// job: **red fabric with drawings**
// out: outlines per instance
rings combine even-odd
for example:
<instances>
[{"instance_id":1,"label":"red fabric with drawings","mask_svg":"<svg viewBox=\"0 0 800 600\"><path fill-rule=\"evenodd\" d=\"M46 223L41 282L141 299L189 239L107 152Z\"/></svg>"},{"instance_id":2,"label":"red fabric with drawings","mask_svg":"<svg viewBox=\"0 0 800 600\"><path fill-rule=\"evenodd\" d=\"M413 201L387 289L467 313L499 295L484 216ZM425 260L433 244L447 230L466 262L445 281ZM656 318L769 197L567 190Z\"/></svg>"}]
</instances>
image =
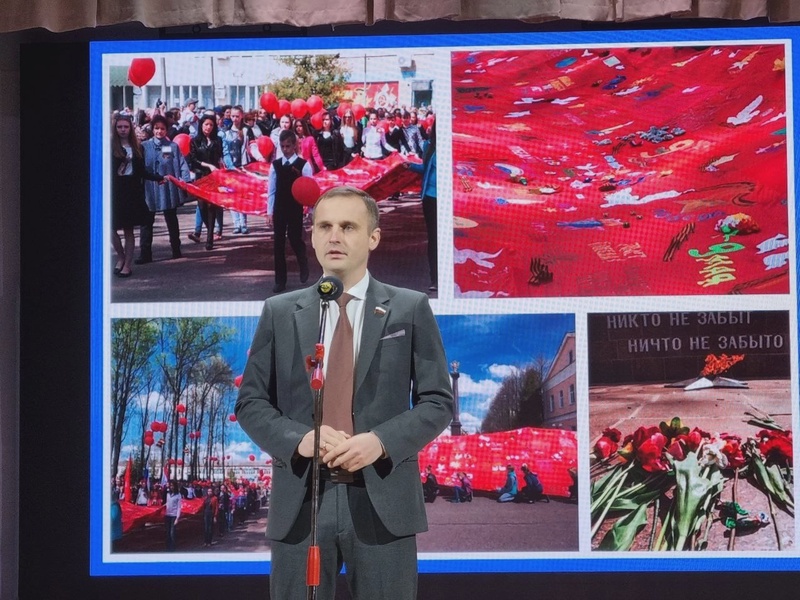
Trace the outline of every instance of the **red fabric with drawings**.
<instances>
[{"instance_id":1,"label":"red fabric with drawings","mask_svg":"<svg viewBox=\"0 0 800 600\"><path fill-rule=\"evenodd\" d=\"M452 69L453 112L454 270L457 297L591 296L753 293L788 293L788 247L786 92L782 44L705 47L652 47L593 49L544 49L453 53Z\"/></svg>"}]
</instances>

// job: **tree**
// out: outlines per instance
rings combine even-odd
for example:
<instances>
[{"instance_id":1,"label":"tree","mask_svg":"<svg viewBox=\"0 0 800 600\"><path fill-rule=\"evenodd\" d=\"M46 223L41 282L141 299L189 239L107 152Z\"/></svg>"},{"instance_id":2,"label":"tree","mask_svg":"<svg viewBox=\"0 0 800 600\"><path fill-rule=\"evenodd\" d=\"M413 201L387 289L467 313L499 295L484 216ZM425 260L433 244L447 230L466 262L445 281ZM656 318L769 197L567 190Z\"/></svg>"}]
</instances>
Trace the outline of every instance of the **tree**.
<instances>
[{"instance_id":1,"label":"tree","mask_svg":"<svg viewBox=\"0 0 800 600\"><path fill-rule=\"evenodd\" d=\"M492 401L481 426L481 431L487 433L512 430L522 427L535 425L541 422L529 407L537 404L536 399L541 395L542 373L542 366L538 360L536 364L523 368L514 369L513 373L504 379L499 390Z\"/></svg>"},{"instance_id":2,"label":"tree","mask_svg":"<svg viewBox=\"0 0 800 600\"><path fill-rule=\"evenodd\" d=\"M217 324L210 318L175 318L162 320L160 335L161 353L156 357L164 378L164 396L168 398L164 414L164 420L169 423L169 438L167 446L167 457L183 458L182 445L179 453L179 428L177 407L192 382L192 374L198 364L218 354L222 343L230 337L232 333L229 329Z\"/></svg>"},{"instance_id":3,"label":"tree","mask_svg":"<svg viewBox=\"0 0 800 600\"><path fill-rule=\"evenodd\" d=\"M313 94L322 97L324 106L328 107L338 102L349 78L350 71L341 61L338 54L334 55L305 55L283 56L276 60L295 69L292 76L279 79L268 85L268 89L280 98L291 100L299 98L306 99Z\"/></svg>"},{"instance_id":4,"label":"tree","mask_svg":"<svg viewBox=\"0 0 800 600\"><path fill-rule=\"evenodd\" d=\"M152 321L145 319L117 319L112 322L111 409L111 463L112 475L116 475L118 467L122 441L125 437L128 424L133 411L129 410L131 401L149 387L152 374L151 359L155 350L157 338L157 328Z\"/></svg>"}]
</instances>

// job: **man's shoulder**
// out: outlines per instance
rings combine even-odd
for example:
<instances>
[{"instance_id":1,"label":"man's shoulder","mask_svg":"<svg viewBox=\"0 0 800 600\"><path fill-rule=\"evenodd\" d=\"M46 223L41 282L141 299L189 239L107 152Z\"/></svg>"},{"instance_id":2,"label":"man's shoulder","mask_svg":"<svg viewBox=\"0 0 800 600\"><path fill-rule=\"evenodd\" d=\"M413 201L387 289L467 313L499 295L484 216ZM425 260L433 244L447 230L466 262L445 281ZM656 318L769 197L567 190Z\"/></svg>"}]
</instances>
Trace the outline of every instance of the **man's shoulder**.
<instances>
[{"instance_id":1,"label":"man's shoulder","mask_svg":"<svg viewBox=\"0 0 800 600\"><path fill-rule=\"evenodd\" d=\"M427 298L427 294L419 291L384 283L372 278L372 281L376 289L383 289L390 298L395 297L413 301L417 301L423 297Z\"/></svg>"},{"instance_id":2,"label":"man's shoulder","mask_svg":"<svg viewBox=\"0 0 800 600\"><path fill-rule=\"evenodd\" d=\"M266 303L269 304L270 308L276 311L294 310L297 305L304 305L314 300L316 292L313 288L306 287L277 295L267 298Z\"/></svg>"}]
</instances>

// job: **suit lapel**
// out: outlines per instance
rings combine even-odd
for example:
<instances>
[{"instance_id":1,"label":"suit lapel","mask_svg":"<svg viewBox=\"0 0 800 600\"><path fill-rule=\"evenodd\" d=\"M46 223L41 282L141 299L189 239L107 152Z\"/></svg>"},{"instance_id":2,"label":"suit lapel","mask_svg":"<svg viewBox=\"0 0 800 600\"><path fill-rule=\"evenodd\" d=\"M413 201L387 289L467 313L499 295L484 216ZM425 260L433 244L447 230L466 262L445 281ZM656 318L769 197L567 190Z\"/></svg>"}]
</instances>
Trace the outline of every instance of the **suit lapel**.
<instances>
[{"instance_id":1,"label":"suit lapel","mask_svg":"<svg viewBox=\"0 0 800 600\"><path fill-rule=\"evenodd\" d=\"M370 278L370 283L366 295L361 339L355 373L354 401L358 396L358 392L365 378L374 356L381 336L389 317L389 296L384 286L374 279ZM376 307L381 308L376 311Z\"/></svg>"},{"instance_id":2,"label":"suit lapel","mask_svg":"<svg viewBox=\"0 0 800 600\"><path fill-rule=\"evenodd\" d=\"M307 293L303 294L298 298L294 315L298 346L303 356L309 355L313 355L316 343L318 343L320 315L320 305L319 296L313 288L309 288Z\"/></svg>"}]
</instances>

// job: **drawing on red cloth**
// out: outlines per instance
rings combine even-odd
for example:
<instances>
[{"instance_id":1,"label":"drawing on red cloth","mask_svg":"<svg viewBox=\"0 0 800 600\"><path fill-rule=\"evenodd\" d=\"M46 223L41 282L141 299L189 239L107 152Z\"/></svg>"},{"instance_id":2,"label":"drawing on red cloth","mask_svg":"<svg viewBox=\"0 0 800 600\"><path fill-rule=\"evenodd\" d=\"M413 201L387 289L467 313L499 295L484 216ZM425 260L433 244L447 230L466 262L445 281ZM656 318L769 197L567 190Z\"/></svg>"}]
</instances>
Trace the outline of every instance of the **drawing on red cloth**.
<instances>
[{"instance_id":1,"label":"drawing on red cloth","mask_svg":"<svg viewBox=\"0 0 800 600\"><path fill-rule=\"evenodd\" d=\"M755 293L782 294L789 293L789 260L787 118L784 44L715 46L590 48L456 52L452 53L454 278L456 297L537 297Z\"/></svg>"}]
</instances>

